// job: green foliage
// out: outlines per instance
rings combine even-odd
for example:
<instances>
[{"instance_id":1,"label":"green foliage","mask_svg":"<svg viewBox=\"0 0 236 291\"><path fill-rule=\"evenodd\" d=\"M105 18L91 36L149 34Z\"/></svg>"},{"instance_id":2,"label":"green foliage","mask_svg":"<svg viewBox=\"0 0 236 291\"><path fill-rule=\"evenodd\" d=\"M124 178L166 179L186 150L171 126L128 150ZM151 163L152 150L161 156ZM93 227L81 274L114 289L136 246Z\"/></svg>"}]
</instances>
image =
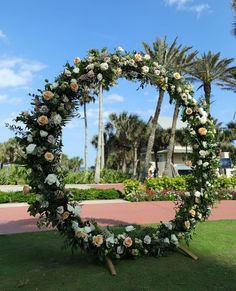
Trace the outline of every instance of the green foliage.
<instances>
[{"instance_id":1,"label":"green foliage","mask_svg":"<svg viewBox=\"0 0 236 291\"><path fill-rule=\"evenodd\" d=\"M131 178L131 174L127 173L122 173L124 172L120 171L109 169L103 169L101 173L101 176L100 183L121 183L125 180Z\"/></svg>"},{"instance_id":2,"label":"green foliage","mask_svg":"<svg viewBox=\"0 0 236 291\"><path fill-rule=\"evenodd\" d=\"M146 187L153 190L162 190L167 189L178 190L182 190L186 189L186 181L185 177L181 176L178 176L174 178L170 178L170 177L165 176L163 177L151 178L146 180Z\"/></svg>"},{"instance_id":3,"label":"green foliage","mask_svg":"<svg viewBox=\"0 0 236 291\"><path fill-rule=\"evenodd\" d=\"M3 168L0 171L0 185L9 185L26 184L28 181L28 173L26 169L26 168L20 166L12 165L11 166Z\"/></svg>"},{"instance_id":4,"label":"green foliage","mask_svg":"<svg viewBox=\"0 0 236 291\"><path fill-rule=\"evenodd\" d=\"M214 186L219 189L219 188L232 189L236 189L236 176L230 177L229 178L225 177L221 176L223 177L220 177L215 181Z\"/></svg>"},{"instance_id":5,"label":"green foliage","mask_svg":"<svg viewBox=\"0 0 236 291\"><path fill-rule=\"evenodd\" d=\"M97 189L93 188L91 189L73 189L69 191L72 192L73 195L73 199L77 201L84 200L107 199L118 199L120 198L120 194L117 190L113 189L108 189L102 190L104 189Z\"/></svg>"},{"instance_id":6,"label":"green foliage","mask_svg":"<svg viewBox=\"0 0 236 291\"><path fill-rule=\"evenodd\" d=\"M89 184L94 183L94 171L90 170L88 171L72 172L68 172L68 173L64 178L65 185L66 184Z\"/></svg>"},{"instance_id":7,"label":"green foliage","mask_svg":"<svg viewBox=\"0 0 236 291\"><path fill-rule=\"evenodd\" d=\"M122 194L118 191L114 189L98 189L93 188L89 189L70 189L70 191L73 195L73 199L76 201L86 200L105 199L119 199L121 195ZM31 203L35 202L36 200L36 195L33 193L23 194L23 192L0 192L0 203L22 202Z\"/></svg>"}]
</instances>

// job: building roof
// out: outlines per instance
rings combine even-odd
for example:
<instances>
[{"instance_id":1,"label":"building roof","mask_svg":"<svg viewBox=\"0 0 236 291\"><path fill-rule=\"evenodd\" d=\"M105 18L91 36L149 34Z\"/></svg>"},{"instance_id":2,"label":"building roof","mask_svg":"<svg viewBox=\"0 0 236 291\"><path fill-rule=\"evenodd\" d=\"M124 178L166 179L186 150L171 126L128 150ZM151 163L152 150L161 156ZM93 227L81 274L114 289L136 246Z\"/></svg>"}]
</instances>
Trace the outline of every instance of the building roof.
<instances>
[{"instance_id":1,"label":"building roof","mask_svg":"<svg viewBox=\"0 0 236 291\"><path fill-rule=\"evenodd\" d=\"M163 129L168 129L172 127L172 117L160 116L158 120L158 126L159 126ZM178 119L177 122L176 129L181 129L186 127L187 125L187 123L183 122L182 121Z\"/></svg>"},{"instance_id":2,"label":"building roof","mask_svg":"<svg viewBox=\"0 0 236 291\"><path fill-rule=\"evenodd\" d=\"M174 149L174 153L186 153L186 148L185 146L175 145ZM166 150L161 150L157 152L158 154L167 153L168 151L168 149L164 149ZM187 153L192 153L192 147L189 147L188 145L187 149Z\"/></svg>"}]
</instances>

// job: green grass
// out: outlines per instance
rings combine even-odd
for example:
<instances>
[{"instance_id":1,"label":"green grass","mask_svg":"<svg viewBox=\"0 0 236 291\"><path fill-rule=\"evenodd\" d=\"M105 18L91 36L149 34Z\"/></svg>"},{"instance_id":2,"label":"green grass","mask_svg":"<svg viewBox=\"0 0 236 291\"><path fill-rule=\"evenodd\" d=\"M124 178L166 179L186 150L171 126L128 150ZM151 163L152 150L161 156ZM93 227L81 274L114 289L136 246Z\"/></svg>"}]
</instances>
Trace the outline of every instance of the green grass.
<instances>
[{"instance_id":1,"label":"green grass","mask_svg":"<svg viewBox=\"0 0 236 291\"><path fill-rule=\"evenodd\" d=\"M172 253L164 258L157 258L147 257L134 260L122 260L116 262L117 276L112 278L105 266L92 256L77 252L73 255L68 251L61 251L62 239L56 232L43 232L0 236L0 290L41 290L52 291L57 290L62 291L73 290L98 291L115 290L130 291L189 290L193 291L206 290L236 290L236 220L227 221L213 221L204 223L199 226L193 241L190 246L191 251L200 257L197 262L180 253Z\"/></svg>"}]
</instances>

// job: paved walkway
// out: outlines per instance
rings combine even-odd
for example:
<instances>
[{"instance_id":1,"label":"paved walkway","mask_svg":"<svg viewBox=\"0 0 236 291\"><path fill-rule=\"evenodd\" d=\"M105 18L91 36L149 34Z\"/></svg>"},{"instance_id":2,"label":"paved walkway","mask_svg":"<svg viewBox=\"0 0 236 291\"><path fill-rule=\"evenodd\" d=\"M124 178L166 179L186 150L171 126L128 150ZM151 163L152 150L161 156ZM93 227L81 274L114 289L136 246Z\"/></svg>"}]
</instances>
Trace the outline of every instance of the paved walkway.
<instances>
[{"instance_id":1,"label":"paved walkway","mask_svg":"<svg viewBox=\"0 0 236 291\"><path fill-rule=\"evenodd\" d=\"M95 201L87 203L83 201L82 205L82 218L94 218L98 223L103 225L132 224L138 224L157 223L161 221L167 221L173 218L175 213L173 208L174 206L173 202L164 201L152 202L143 202L131 203L120 200L116 201L101 201L98 203ZM27 232L38 231L36 224L37 218L30 217L27 211L28 205L24 203L17 203L13 204L0 204L0 234L18 233ZM236 201L221 201L213 211L210 220L232 219L236 219Z\"/></svg>"}]
</instances>

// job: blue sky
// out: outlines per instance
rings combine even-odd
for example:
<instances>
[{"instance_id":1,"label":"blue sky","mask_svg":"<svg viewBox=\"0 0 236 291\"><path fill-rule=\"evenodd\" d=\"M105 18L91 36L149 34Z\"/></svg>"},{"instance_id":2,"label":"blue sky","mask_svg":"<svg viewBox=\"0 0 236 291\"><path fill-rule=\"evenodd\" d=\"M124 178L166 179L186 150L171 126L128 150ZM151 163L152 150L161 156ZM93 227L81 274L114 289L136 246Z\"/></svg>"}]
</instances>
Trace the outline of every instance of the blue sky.
<instances>
[{"instance_id":1,"label":"blue sky","mask_svg":"<svg viewBox=\"0 0 236 291\"><path fill-rule=\"evenodd\" d=\"M9 0L1 3L0 16L0 134L0 142L7 140L13 134L3 126L22 111L30 109L30 101L29 92L33 93L39 88L43 88L45 77L51 81L61 72L66 61L72 62L75 56L83 58L88 49L107 47L110 51L119 46L129 50L142 50L142 40L150 44L158 37L167 36L169 43L177 36L180 44L192 46L201 53L209 51L221 52L222 57L235 57L236 47L236 39L231 32L231 26L233 15L230 5L230 0L133 0L94 0L88 1L64 0ZM106 119L110 112L120 112L125 110L131 113L137 113L146 121L154 111L156 99L156 91L150 87L137 91L138 85L121 79L119 85L104 93L104 115ZM83 156L84 135L82 118L71 121L64 130L63 134L64 152L70 156ZM235 94L213 87L213 97L212 114L221 121L225 123L231 121L236 110L236 101ZM90 105L88 109L90 140L97 130L97 103ZM169 105L167 95L160 115L171 116L173 108ZM96 152L90 145L89 150L89 162L91 166L94 162ZM202 90L196 92L197 97L201 96Z\"/></svg>"}]
</instances>

